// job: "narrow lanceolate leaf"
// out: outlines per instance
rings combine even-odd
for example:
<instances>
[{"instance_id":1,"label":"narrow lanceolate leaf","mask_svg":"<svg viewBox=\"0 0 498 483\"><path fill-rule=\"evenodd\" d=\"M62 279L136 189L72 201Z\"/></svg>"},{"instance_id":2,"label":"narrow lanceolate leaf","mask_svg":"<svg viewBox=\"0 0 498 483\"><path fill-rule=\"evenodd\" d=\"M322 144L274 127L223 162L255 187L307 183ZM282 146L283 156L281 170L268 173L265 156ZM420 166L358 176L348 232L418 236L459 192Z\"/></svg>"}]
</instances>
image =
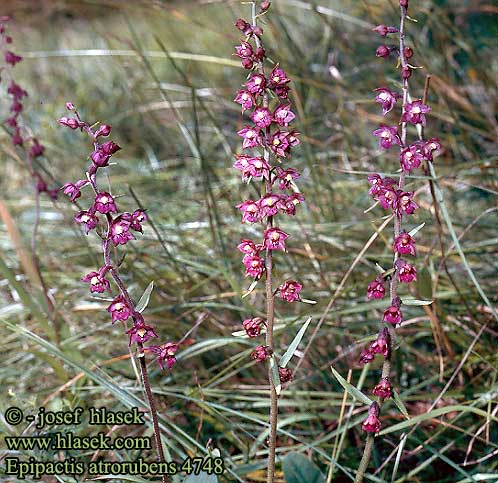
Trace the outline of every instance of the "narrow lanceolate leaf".
<instances>
[{"instance_id":1,"label":"narrow lanceolate leaf","mask_svg":"<svg viewBox=\"0 0 498 483\"><path fill-rule=\"evenodd\" d=\"M412 229L409 233L410 236L414 237L418 232L419 231L425 226L425 222L422 223L416 227Z\"/></svg>"},{"instance_id":2,"label":"narrow lanceolate leaf","mask_svg":"<svg viewBox=\"0 0 498 483\"><path fill-rule=\"evenodd\" d=\"M410 417L406 408L399 395L396 391L393 390L393 400L396 405L402 414L408 419L410 418Z\"/></svg>"},{"instance_id":3,"label":"narrow lanceolate leaf","mask_svg":"<svg viewBox=\"0 0 498 483\"><path fill-rule=\"evenodd\" d=\"M246 297L252 293L256 287L258 283L259 280L257 279L255 279L251 284L247 290L242 296L242 299Z\"/></svg>"},{"instance_id":4,"label":"narrow lanceolate leaf","mask_svg":"<svg viewBox=\"0 0 498 483\"><path fill-rule=\"evenodd\" d=\"M346 381L332 366L331 368L332 372L338 381L351 396L355 399L369 406L374 402L358 389L354 386Z\"/></svg>"},{"instance_id":5,"label":"narrow lanceolate leaf","mask_svg":"<svg viewBox=\"0 0 498 483\"><path fill-rule=\"evenodd\" d=\"M420 306L429 305L433 303L433 300L428 300L410 299L402 299L402 303L405 305Z\"/></svg>"},{"instance_id":6,"label":"narrow lanceolate leaf","mask_svg":"<svg viewBox=\"0 0 498 483\"><path fill-rule=\"evenodd\" d=\"M141 312L139 313L143 312L148 305L152 291L154 287L154 281L151 281L150 283L145 290L136 306L136 311Z\"/></svg>"},{"instance_id":7,"label":"narrow lanceolate leaf","mask_svg":"<svg viewBox=\"0 0 498 483\"><path fill-rule=\"evenodd\" d=\"M298 332L285 353L282 357L279 363L279 367L285 367L291 359L293 355L298 347L313 317L309 317Z\"/></svg>"},{"instance_id":8,"label":"narrow lanceolate leaf","mask_svg":"<svg viewBox=\"0 0 498 483\"><path fill-rule=\"evenodd\" d=\"M277 395L280 395L281 389L282 389L280 379L278 368L278 363L277 365L276 359L274 355L273 354L270 358L270 368L271 366L273 384L274 384Z\"/></svg>"}]
</instances>

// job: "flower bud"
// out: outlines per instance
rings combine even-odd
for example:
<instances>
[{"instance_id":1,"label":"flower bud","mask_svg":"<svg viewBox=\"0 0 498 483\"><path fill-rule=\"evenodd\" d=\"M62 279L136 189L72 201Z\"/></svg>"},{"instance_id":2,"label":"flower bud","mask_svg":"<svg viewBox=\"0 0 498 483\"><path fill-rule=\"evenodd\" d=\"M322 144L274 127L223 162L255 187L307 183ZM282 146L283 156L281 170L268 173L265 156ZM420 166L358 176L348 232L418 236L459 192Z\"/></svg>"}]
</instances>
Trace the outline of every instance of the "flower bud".
<instances>
[{"instance_id":1,"label":"flower bud","mask_svg":"<svg viewBox=\"0 0 498 483\"><path fill-rule=\"evenodd\" d=\"M380 45L376 50L376 56L379 57L385 58L389 57L391 50L392 49L385 45Z\"/></svg>"},{"instance_id":2,"label":"flower bud","mask_svg":"<svg viewBox=\"0 0 498 483\"><path fill-rule=\"evenodd\" d=\"M74 104L70 102L67 102L66 105L66 109L71 111L72 110L76 109L75 108Z\"/></svg>"},{"instance_id":3,"label":"flower bud","mask_svg":"<svg viewBox=\"0 0 498 483\"><path fill-rule=\"evenodd\" d=\"M269 0L265 0L261 2L260 7L260 11L261 13L266 12L270 7L271 3Z\"/></svg>"},{"instance_id":4,"label":"flower bud","mask_svg":"<svg viewBox=\"0 0 498 483\"><path fill-rule=\"evenodd\" d=\"M368 412L368 416L366 420L362 424L362 429L367 432L376 433L380 430L381 426L380 421L378 417L380 412L380 408L377 402L373 402L370 407Z\"/></svg>"},{"instance_id":5,"label":"flower bud","mask_svg":"<svg viewBox=\"0 0 498 483\"><path fill-rule=\"evenodd\" d=\"M95 133L95 138L102 136L106 137L107 136L110 134L112 128L110 125L102 124Z\"/></svg>"},{"instance_id":6,"label":"flower bud","mask_svg":"<svg viewBox=\"0 0 498 483\"><path fill-rule=\"evenodd\" d=\"M405 47L403 52L406 59L409 59L414 56L412 55L414 54L413 49L409 47Z\"/></svg>"},{"instance_id":7,"label":"flower bud","mask_svg":"<svg viewBox=\"0 0 498 483\"><path fill-rule=\"evenodd\" d=\"M56 121L63 126L69 127L70 128L74 130L80 127L80 123L74 118L62 117Z\"/></svg>"},{"instance_id":8,"label":"flower bud","mask_svg":"<svg viewBox=\"0 0 498 483\"><path fill-rule=\"evenodd\" d=\"M279 367L278 370L281 383L286 383L291 381L293 376L292 371L291 369L282 367Z\"/></svg>"}]
</instances>

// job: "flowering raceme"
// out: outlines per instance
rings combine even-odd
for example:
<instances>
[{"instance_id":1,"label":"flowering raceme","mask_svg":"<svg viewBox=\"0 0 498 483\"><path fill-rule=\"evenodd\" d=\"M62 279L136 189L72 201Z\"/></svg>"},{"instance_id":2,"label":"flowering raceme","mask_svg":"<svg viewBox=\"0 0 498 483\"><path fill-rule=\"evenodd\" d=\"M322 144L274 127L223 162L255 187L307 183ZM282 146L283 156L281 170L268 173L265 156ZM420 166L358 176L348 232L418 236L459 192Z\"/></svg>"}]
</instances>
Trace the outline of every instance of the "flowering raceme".
<instances>
[{"instance_id":1,"label":"flowering raceme","mask_svg":"<svg viewBox=\"0 0 498 483\"><path fill-rule=\"evenodd\" d=\"M247 79L234 98L251 122L244 125L237 133L242 139L243 154L237 154L233 167L242 172L243 183L258 181L262 183L260 199L246 199L236 206L241 211L242 223L262 224L260 241L245 239L237 246L242 253L246 276L253 279L252 288L264 277L266 288L266 320L256 317L247 319L242 323L246 334L252 338L259 337L264 326L266 340L264 345L257 346L251 353L251 358L260 363L274 357L273 327L274 321L274 301L277 295L280 300L289 303L300 301L302 284L294 280L283 280L274 291L272 278L273 258L275 252L286 252L289 234L277 225L276 220L284 216L295 216L298 205L304 202L304 197L297 188L296 181L301 175L294 167L282 166L291 159L292 149L299 144L299 134L290 126L296 117L289 98L291 80L278 64L274 65L269 72L266 68L266 55L262 40L263 31L256 23L257 18L266 13L270 5L268 1L261 2L256 13L258 2L252 1L253 14L251 23L239 18L235 24L244 37L235 48L235 54L241 61L242 67L249 71ZM276 386L280 382L275 380L269 364L268 371L271 402L270 423L270 449L268 457L268 482L274 482L276 435L276 424L278 412ZM278 367L278 373L281 384L292 380L292 371L285 367Z\"/></svg>"},{"instance_id":2,"label":"flowering raceme","mask_svg":"<svg viewBox=\"0 0 498 483\"><path fill-rule=\"evenodd\" d=\"M117 266L111 259L112 248L126 244L136 239L136 232L143 233L142 224L147 221L147 215L144 209L137 209L132 212L120 212L116 198L113 194L100 188L98 182L98 174L100 169L107 167L112 156L122 148L111 140L102 142L102 138L109 136L112 130L111 126L104 124L95 126L83 121L72 103L67 103L66 107L73 115L61 117L58 121L60 125L74 130L78 129L89 136L93 145L93 151L89 157L91 162L86 171L84 179L67 183L61 188L72 203L81 198L83 189L88 188L92 199L90 205L76 213L74 221L83 226L86 236L93 230L100 237L102 245L103 265L97 270L92 271L82 277L82 281L88 283L90 292L100 294L107 292L112 293L110 276L119 290L107 308L113 323L122 322L129 340L128 346L136 345L139 357L142 380L149 403L158 458L161 463L165 461L154 398L150 385L145 355L152 354L161 368L171 369L176 362L175 354L179 348L179 343L169 342L158 345L144 345L153 339L157 339L158 335L154 327L146 323L142 315L132 300L117 270ZM162 483L168 483L168 475L162 475ZM132 326L127 328L127 321L131 318Z\"/></svg>"},{"instance_id":3,"label":"flowering raceme","mask_svg":"<svg viewBox=\"0 0 498 483\"><path fill-rule=\"evenodd\" d=\"M393 392L390 380L392 345L389 331L403 323L402 302L397 293L399 283L410 284L417 280L417 268L404 258L416 256L416 245L414 234L403 229L403 224L408 216L413 215L418 208L418 204L414 200L414 192L405 190L406 175L432 160L433 153L442 147L437 139L423 140L423 131L426 124L426 116L431 110L423 98L411 100L408 81L414 68L408 61L414 54L413 50L405 45L405 22L407 18L408 0L399 0L401 19L399 28L380 25L372 29L384 37L392 33L398 37L400 47L380 45L375 52L378 57L393 57L396 52L401 76L401 94L388 87L375 88L375 101L381 105L383 115L387 116L394 111L398 99L401 99L401 114L399 123L390 122L381 124L372 134L379 139L379 148L389 150L395 145L399 146L398 160L401 171L398 180L376 174L369 175L368 180L371 185L369 193L383 208L392 212L394 221L394 233L392 245L393 259L392 269L374 279L367 287L367 298L372 299L380 299L386 295L386 285L389 284L389 305L384 311L382 320L387 326L382 327L376 340L360 353L360 363L364 364L372 362L377 354L382 354L384 358L381 378L372 393L380 399L371 405L367 418L362 425L363 430L369 433L379 432L381 424L379 419L380 409L384 400L391 397ZM362 482L372 449L372 439L367 442L356 480L357 483ZM408 140L408 125L415 125L418 136L411 144Z\"/></svg>"},{"instance_id":4,"label":"flowering raceme","mask_svg":"<svg viewBox=\"0 0 498 483\"><path fill-rule=\"evenodd\" d=\"M45 193L53 200L57 199L58 189L49 189L45 180L40 171L36 166L35 161L44 155L46 149L24 124L22 117L24 107L23 103L28 94L14 79L14 67L24 58L11 51L13 40L6 30L11 19L7 16L2 16L0 19L0 49L4 63L4 65L0 65L0 71L9 82L7 89L7 94L11 97L10 115L5 121L6 126L11 138L12 144L25 149L28 166L32 176L37 194Z\"/></svg>"},{"instance_id":5,"label":"flowering raceme","mask_svg":"<svg viewBox=\"0 0 498 483\"><path fill-rule=\"evenodd\" d=\"M110 274L116 283L120 292L114 299L107 309L111 316L112 322L120 321L124 322L131 317L134 325L127 331L130 339L130 344L137 343L141 352L145 350L141 345L150 339L158 337L154 328L145 323L141 314L137 311L114 266L111 262L110 254L111 244L115 246L124 245L135 239L134 232L142 232L142 224L148 220L145 210L137 209L133 213L125 212L119 213L115 197L110 193L99 188L97 181L97 176L99 169L108 166L109 159L122 148L112 141L101 142L101 138L109 136L111 132L111 126L104 124L96 128L81 120L79 115L72 103L67 103L66 108L74 113L74 117L62 117L57 121L60 125L74 129L80 129L88 134L93 142L94 149L90 156L91 162L87 170L85 179L67 183L61 188L72 202L81 197L81 190L86 187L90 187L93 192L93 201L89 209L77 211L74 220L83 226L86 234L94 230L100 230L99 235L102 239L102 247L104 255L104 265L96 271L91 272L82 277L82 281L89 283L89 290L93 293L111 292L111 285L106 275ZM149 351L158 356L158 362L161 362L157 352Z\"/></svg>"}]
</instances>

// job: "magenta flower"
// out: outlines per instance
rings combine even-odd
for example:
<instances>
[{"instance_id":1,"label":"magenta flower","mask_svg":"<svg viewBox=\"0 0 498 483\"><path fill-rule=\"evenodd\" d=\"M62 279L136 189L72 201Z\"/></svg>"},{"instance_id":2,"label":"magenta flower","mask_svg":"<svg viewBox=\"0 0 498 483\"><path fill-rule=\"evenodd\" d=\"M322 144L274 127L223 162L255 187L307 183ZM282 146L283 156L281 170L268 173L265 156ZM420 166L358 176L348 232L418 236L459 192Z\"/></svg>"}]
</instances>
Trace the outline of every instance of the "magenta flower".
<instances>
[{"instance_id":1,"label":"magenta flower","mask_svg":"<svg viewBox=\"0 0 498 483\"><path fill-rule=\"evenodd\" d=\"M379 382L374 388L372 391L373 394L383 399L387 399L391 398L393 393L392 391L392 387L390 383L389 377L384 377L386 378L381 378Z\"/></svg>"},{"instance_id":2,"label":"magenta flower","mask_svg":"<svg viewBox=\"0 0 498 483\"><path fill-rule=\"evenodd\" d=\"M24 58L10 51L6 51L4 55L5 62L6 62L11 65L14 66Z\"/></svg>"},{"instance_id":3,"label":"magenta flower","mask_svg":"<svg viewBox=\"0 0 498 483\"><path fill-rule=\"evenodd\" d=\"M117 208L115 202L113 198L109 193L105 192L100 192L96 195L93 207L93 211L98 211L103 214L112 213L117 213Z\"/></svg>"},{"instance_id":4,"label":"magenta flower","mask_svg":"<svg viewBox=\"0 0 498 483\"><path fill-rule=\"evenodd\" d=\"M261 345L256 347L250 355L251 359L255 360L258 362L264 362L272 353L272 351L270 347Z\"/></svg>"},{"instance_id":5,"label":"magenta flower","mask_svg":"<svg viewBox=\"0 0 498 483\"><path fill-rule=\"evenodd\" d=\"M285 241L289 236L287 233L275 227L273 227L265 230L264 234L264 238L263 245L265 249L270 250L281 250L285 251Z\"/></svg>"},{"instance_id":6,"label":"magenta flower","mask_svg":"<svg viewBox=\"0 0 498 483\"><path fill-rule=\"evenodd\" d=\"M389 357L390 351L390 338L388 330L384 326L379 332L376 340L369 345L369 351L373 354L382 354L385 358Z\"/></svg>"},{"instance_id":7,"label":"magenta flower","mask_svg":"<svg viewBox=\"0 0 498 483\"><path fill-rule=\"evenodd\" d=\"M28 95L26 91L19 85L14 81L12 80L9 85L9 86L7 90L8 94L12 95L15 101L16 100L20 100Z\"/></svg>"},{"instance_id":8,"label":"magenta flower","mask_svg":"<svg viewBox=\"0 0 498 483\"><path fill-rule=\"evenodd\" d=\"M251 339L260 335L262 326L266 324L261 317L252 317L254 318L247 319L243 321L243 326L246 333Z\"/></svg>"},{"instance_id":9,"label":"magenta flower","mask_svg":"<svg viewBox=\"0 0 498 483\"><path fill-rule=\"evenodd\" d=\"M252 240L248 239L243 239L237 248L243 253L246 255L256 255L259 251L261 246L257 246Z\"/></svg>"},{"instance_id":10,"label":"magenta flower","mask_svg":"<svg viewBox=\"0 0 498 483\"><path fill-rule=\"evenodd\" d=\"M272 116L270 112L267 108L261 107L257 107L250 116L255 125L260 128L263 129L269 126L272 122Z\"/></svg>"},{"instance_id":11,"label":"magenta flower","mask_svg":"<svg viewBox=\"0 0 498 483\"><path fill-rule=\"evenodd\" d=\"M432 161L433 159L433 153L434 151L438 151L441 149L441 145L439 140L435 138L432 138L424 143L423 146L422 150L425 158L428 160Z\"/></svg>"},{"instance_id":12,"label":"magenta flower","mask_svg":"<svg viewBox=\"0 0 498 483\"><path fill-rule=\"evenodd\" d=\"M90 211L79 211L74 218L76 222L84 224L85 228L85 232L88 236L89 231L93 229L98 225L99 221L98 217L94 213Z\"/></svg>"},{"instance_id":13,"label":"magenta flower","mask_svg":"<svg viewBox=\"0 0 498 483\"><path fill-rule=\"evenodd\" d=\"M303 287L298 281L290 280L286 281L278 287L279 296L284 300L290 303L300 300L300 293Z\"/></svg>"},{"instance_id":14,"label":"magenta flower","mask_svg":"<svg viewBox=\"0 0 498 483\"><path fill-rule=\"evenodd\" d=\"M175 343L169 342L162 345L154 345L145 347L144 350L154 353L157 357L157 361L162 370L165 364L168 369L170 369L173 367L176 362L175 354L178 350L179 346Z\"/></svg>"},{"instance_id":15,"label":"magenta flower","mask_svg":"<svg viewBox=\"0 0 498 483\"><path fill-rule=\"evenodd\" d=\"M92 271L80 279L84 282L90 282L90 293L102 293L107 290L110 291L110 285L109 281L105 277L106 269L102 269L98 272Z\"/></svg>"},{"instance_id":16,"label":"magenta flower","mask_svg":"<svg viewBox=\"0 0 498 483\"><path fill-rule=\"evenodd\" d=\"M245 276L249 276L259 280L265 269L264 259L257 255L247 255L243 257L243 263L246 269Z\"/></svg>"},{"instance_id":17,"label":"magenta flower","mask_svg":"<svg viewBox=\"0 0 498 483\"><path fill-rule=\"evenodd\" d=\"M388 34L393 33L397 33L398 29L395 27L383 25L379 25L372 29L372 30L376 32L383 37L384 37Z\"/></svg>"},{"instance_id":18,"label":"magenta flower","mask_svg":"<svg viewBox=\"0 0 498 483\"><path fill-rule=\"evenodd\" d=\"M107 311L111 314L112 322L113 324L117 321L126 321L131 314L131 309L125 299L122 295L118 295L107 308Z\"/></svg>"},{"instance_id":19,"label":"magenta flower","mask_svg":"<svg viewBox=\"0 0 498 483\"><path fill-rule=\"evenodd\" d=\"M374 54L378 57L385 58L389 57L391 52L393 49L393 48L386 45L380 45L376 50L376 54Z\"/></svg>"},{"instance_id":20,"label":"magenta flower","mask_svg":"<svg viewBox=\"0 0 498 483\"><path fill-rule=\"evenodd\" d=\"M379 406L377 402L372 402L372 403L368 411L368 416L365 421L364 420L362 424L362 428L365 432L376 433L380 431L381 425L380 421L378 417L380 412Z\"/></svg>"},{"instance_id":21,"label":"magenta flower","mask_svg":"<svg viewBox=\"0 0 498 483\"><path fill-rule=\"evenodd\" d=\"M305 199L303 195L301 193L295 192L285 198L283 212L287 214L288 215L294 216L296 212L296 206L302 203Z\"/></svg>"},{"instance_id":22,"label":"magenta flower","mask_svg":"<svg viewBox=\"0 0 498 483\"><path fill-rule=\"evenodd\" d=\"M393 206L399 217L404 213L408 215L412 215L417 208L418 208L418 204L413 201L413 192L406 192L398 190L396 194L397 195L396 200Z\"/></svg>"},{"instance_id":23,"label":"magenta flower","mask_svg":"<svg viewBox=\"0 0 498 483\"><path fill-rule=\"evenodd\" d=\"M261 217L265 217L272 216L276 215L283 205L281 195L270 193L266 193L259 201L259 206L261 213Z\"/></svg>"},{"instance_id":24,"label":"magenta flower","mask_svg":"<svg viewBox=\"0 0 498 483\"><path fill-rule=\"evenodd\" d=\"M76 129L83 126L82 122L81 124L77 119L74 118L62 117L57 120L57 121L60 125L71 128L72 129Z\"/></svg>"},{"instance_id":25,"label":"magenta flower","mask_svg":"<svg viewBox=\"0 0 498 483\"><path fill-rule=\"evenodd\" d=\"M101 145L99 149L105 154L108 155L112 155L119 150L121 150L121 147L117 144L112 141L107 141Z\"/></svg>"},{"instance_id":26,"label":"magenta flower","mask_svg":"<svg viewBox=\"0 0 498 483\"><path fill-rule=\"evenodd\" d=\"M401 120L404 122L408 122L414 124L420 124L425 127L426 121L425 114L431 111L431 108L423 103L421 99L419 99L405 105L403 113Z\"/></svg>"},{"instance_id":27,"label":"magenta flower","mask_svg":"<svg viewBox=\"0 0 498 483\"><path fill-rule=\"evenodd\" d=\"M265 77L261 74L252 74L248 80L245 85L250 93L255 94L261 94L264 90L266 86L266 81Z\"/></svg>"},{"instance_id":28,"label":"magenta flower","mask_svg":"<svg viewBox=\"0 0 498 483\"><path fill-rule=\"evenodd\" d=\"M136 323L126 332L130 336L129 345L130 347L133 343L142 344L148 341L149 339L158 337L153 327L149 325L145 324L141 315L140 316L140 320ZM136 312L134 315L136 316Z\"/></svg>"},{"instance_id":29,"label":"magenta flower","mask_svg":"<svg viewBox=\"0 0 498 483\"><path fill-rule=\"evenodd\" d=\"M374 90L377 94L374 100L380 104L381 104L383 111L383 115L385 115L391 111L395 106L397 99L401 97L400 95L391 91L390 89L381 87Z\"/></svg>"},{"instance_id":30,"label":"magenta flower","mask_svg":"<svg viewBox=\"0 0 498 483\"><path fill-rule=\"evenodd\" d=\"M40 145L39 141L35 138L34 137L32 146L30 148L29 153L28 153L30 157L35 158L42 156L45 150L45 148L41 143Z\"/></svg>"},{"instance_id":31,"label":"magenta flower","mask_svg":"<svg viewBox=\"0 0 498 483\"><path fill-rule=\"evenodd\" d=\"M80 180L75 184L71 183L67 183L61 188L65 194L69 196L71 202L73 202L82 195L81 194L80 188L84 185L80 184L83 182L86 184L86 180Z\"/></svg>"},{"instance_id":32,"label":"magenta flower","mask_svg":"<svg viewBox=\"0 0 498 483\"><path fill-rule=\"evenodd\" d=\"M384 188L381 193L378 197L378 200L383 208L386 209L390 208L394 206L397 200L397 196L396 191L392 188L388 187L384 187Z\"/></svg>"},{"instance_id":33,"label":"magenta flower","mask_svg":"<svg viewBox=\"0 0 498 483\"><path fill-rule=\"evenodd\" d=\"M262 139L259 130L248 126L245 126L244 128L238 131L238 135L243 137L243 146L242 144L243 149L256 147L262 143Z\"/></svg>"},{"instance_id":34,"label":"magenta flower","mask_svg":"<svg viewBox=\"0 0 498 483\"><path fill-rule=\"evenodd\" d=\"M260 217L260 211L259 204L252 200L247 200L242 203L235 206L242 211L242 223L246 222L253 223L258 222Z\"/></svg>"},{"instance_id":35,"label":"magenta flower","mask_svg":"<svg viewBox=\"0 0 498 483\"><path fill-rule=\"evenodd\" d=\"M237 29L238 29L245 34L244 35L248 36L252 34L252 26L242 18L239 18L234 24Z\"/></svg>"},{"instance_id":36,"label":"magenta flower","mask_svg":"<svg viewBox=\"0 0 498 483\"><path fill-rule=\"evenodd\" d=\"M289 151L291 146L288 138L289 134L288 132L278 130L273 133L270 137L269 142L269 146L275 155L281 157L286 157L286 155Z\"/></svg>"},{"instance_id":37,"label":"magenta flower","mask_svg":"<svg viewBox=\"0 0 498 483\"><path fill-rule=\"evenodd\" d=\"M95 133L94 136L96 139L101 136L106 137L109 135L112 129L112 127L110 125L104 124L100 126ZM71 105L73 104L69 103L67 104ZM74 109L74 106L71 107Z\"/></svg>"},{"instance_id":38,"label":"magenta flower","mask_svg":"<svg viewBox=\"0 0 498 483\"><path fill-rule=\"evenodd\" d=\"M269 164L265 161L263 157L259 156L236 155L238 160L234 163L233 167L242 171L243 179L246 180L251 176L255 178L263 177L264 179L268 179L269 175L269 172L271 168Z\"/></svg>"},{"instance_id":39,"label":"magenta flower","mask_svg":"<svg viewBox=\"0 0 498 483\"><path fill-rule=\"evenodd\" d=\"M110 237L112 241L115 246L120 245L125 245L129 241L135 239L134 235L129 231L131 227L131 223L120 215L112 221L110 229Z\"/></svg>"},{"instance_id":40,"label":"magenta flower","mask_svg":"<svg viewBox=\"0 0 498 483\"><path fill-rule=\"evenodd\" d=\"M395 180L389 177L383 178L378 174L372 174L367 177L368 181L372 186L369 191L369 193L374 199L378 199L379 195L380 195L387 189L396 184Z\"/></svg>"},{"instance_id":41,"label":"magenta flower","mask_svg":"<svg viewBox=\"0 0 498 483\"><path fill-rule=\"evenodd\" d=\"M282 104L277 107L273 113L273 118L275 122L281 126L288 126L290 122L292 122L296 117L294 113L292 112L290 104L284 105Z\"/></svg>"},{"instance_id":42,"label":"magenta flower","mask_svg":"<svg viewBox=\"0 0 498 483\"><path fill-rule=\"evenodd\" d=\"M241 41L241 45L237 45L235 48L237 56L242 59L247 59L253 56L253 52L251 44L245 41Z\"/></svg>"},{"instance_id":43,"label":"magenta flower","mask_svg":"<svg viewBox=\"0 0 498 483\"><path fill-rule=\"evenodd\" d=\"M279 367L278 369L280 382L282 383L286 383L291 381L293 376L292 371L291 369L282 367Z\"/></svg>"},{"instance_id":44,"label":"magenta flower","mask_svg":"<svg viewBox=\"0 0 498 483\"><path fill-rule=\"evenodd\" d=\"M388 149L394 144L401 145L401 141L398 134L398 130L397 126L389 126L381 124L379 128L373 131L373 135L379 138L379 146L384 149Z\"/></svg>"},{"instance_id":45,"label":"magenta flower","mask_svg":"<svg viewBox=\"0 0 498 483\"><path fill-rule=\"evenodd\" d=\"M300 173L296 170L292 168L288 168L284 170L278 166L275 170L276 175L275 179L279 179L279 190L285 190L290 188L292 183L294 179L300 178Z\"/></svg>"},{"instance_id":46,"label":"magenta flower","mask_svg":"<svg viewBox=\"0 0 498 483\"><path fill-rule=\"evenodd\" d=\"M101 149L97 149L92 153L91 158L93 163L98 167L104 167L108 165L108 162L111 156L109 154L105 154Z\"/></svg>"},{"instance_id":47,"label":"magenta flower","mask_svg":"<svg viewBox=\"0 0 498 483\"><path fill-rule=\"evenodd\" d=\"M278 88L285 88L290 81L286 74L284 70L280 68L277 63L270 73L268 81L268 87L273 90L275 90Z\"/></svg>"},{"instance_id":48,"label":"magenta flower","mask_svg":"<svg viewBox=\"0 0 498 483\"><path fill-rule=\"evenodd\" d=\"M385 295L385 282L382 277L378 276L376 279L369 283L367 290L367 295L368 299L382 299Z\"/></svg>"},{"instance_id":49,"label":"magenta flower","mask_svg":"<svg viewBox=\"0 0 498 483\"><path fill-rule=\"evenodd\" d=\"M403 149L400 153L400 163L402 170L406 173L410 173L414 169L419 167L424 159L424 156L420 153L419 148L417 144L414 143L407 147Z\"/></svg>"},{"instance_id":50,"label":"magenta flower","mask_svg":"<svg viewBox=\"0 0 498 483\"><path fill-rule=\"evenodd\" d=\"M236 103L240 104L242 108L242 112L243 112L250 109L255 105L255 101L254 97L249 91L245 90L239 90L234 100Z\"/></svg>"},{"instance_id":51,"label":"magenta flower","mask_svg":"<svg viewBox=\"0 0 498 483\"><path fill-rule=\"evenodd\" d=\"M406 283L410 283L417 280L417 271L415 267L401 259L398 259L396 263L396 267L398 271L398 278L400 282Z\"/></svg>"},{"instance_id":52,"label":"magenta flower","mask_svg":"<svg viewBox=\"0 0 498 483\"><path fill-rule=\"evenodd\" d=\"M401 323L403 319L403 315L400 309L401 300L397 296L393 301L392 305L385 310L383 316L383 321L384 321L393 325L397 325Z\"/></svg>"},{"instance_id":53,"label":"magenta flower","mask_svg":"<svg viewBox=\"0 0 498 483\"><path fill-rule=\"evenodd\" d=\"M411 255L416 256L415 241L406 231L404 231L395 239L393 247L394 251L401 255Z\"/></svg>"},{"instance_id":54,"label":"magenta flower","mask_svg":"<svg viewBox=\"0 0 498 483\"><path fill-rule=\"evenodd\" d=\"M143 233L142 224L143 223L147 221L148 217L144 209L136 209L131 215L128 220L129 222L130 220L130 227L134 230ZM124 217L125 214L121 215ZM128 213L125 215L129 215Z\"/></svg>"},{"instance_id":55,"label":"magenta flower","mask_svg":"<svg viewBox=\"0 0 498 483\"><path fill-rule=\"evenodd\" d=\"M361 364L365 364L369 363L373 361L375 357L375 354L370 351L369 349L365 349L360 353L359 362Z\"/></svg>"}]
</instances>

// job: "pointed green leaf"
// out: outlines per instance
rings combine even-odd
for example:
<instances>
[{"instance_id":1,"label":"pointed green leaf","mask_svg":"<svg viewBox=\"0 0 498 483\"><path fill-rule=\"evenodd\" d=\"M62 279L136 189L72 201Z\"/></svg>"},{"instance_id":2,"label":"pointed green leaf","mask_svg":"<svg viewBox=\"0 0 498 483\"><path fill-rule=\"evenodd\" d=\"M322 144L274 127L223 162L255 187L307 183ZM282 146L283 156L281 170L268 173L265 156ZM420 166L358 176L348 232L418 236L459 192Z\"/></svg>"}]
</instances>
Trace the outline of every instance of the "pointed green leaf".
<instances>
[{"instance_id":1,"label":"pointed green leaf","mask_svg":"<svg viewBox=\"0 0 498 483\"><path fill-rule=\"evenodd\" d=\"M314 463L303 455L296 452L291 452L284 457L283 464L283 469L286 483L325 483L325 477Z\"/></svg>"},{"instance_id":2,"label":"pointed green leaf","mask_svg":"<svg viewBox=\"0 0 498 483\"><path fill-rule=\"evenodd\" d=\"M433 300L428 300L410 299L402 299L402 302L404 305L419 306L429 305L433 303Z\"/></svg>"},{"instance_id":3,"label":"pointed green leaf","mask_svg":"<svg viewBox=\"0 0 498 483\"><path fill-rule=\"evenodd\" d=\"M282 357L279 363L279 367L285 367L291 359L298 346L302 339L313 317L309 317L298 332L285 353Z\"/></svg>"},{"instance_id":4,"label":"pointed green leaf","mask_svg":"<svg viewBox=\"0 0 498 483\"><path fill-rule=\"evenodd\" d=\"M139 313L143 312L147 306L149 302L152 291L154 287L154 281L151 281L150 283L145 290L135 308Z\"/></svg>"},{"instance_id":5,"label":"pointed green leaf","mask_svg":"<svg viewBox=\"0 0 498 483\"><path fill-rule=\"evenodd\" d=\"M367 397L367 396L354 386L346 381L332 366L331 368L332 372L338 381L351 396L355 399L362 402L370 407L373 401Z\"/></svg>"}]
</instances>

